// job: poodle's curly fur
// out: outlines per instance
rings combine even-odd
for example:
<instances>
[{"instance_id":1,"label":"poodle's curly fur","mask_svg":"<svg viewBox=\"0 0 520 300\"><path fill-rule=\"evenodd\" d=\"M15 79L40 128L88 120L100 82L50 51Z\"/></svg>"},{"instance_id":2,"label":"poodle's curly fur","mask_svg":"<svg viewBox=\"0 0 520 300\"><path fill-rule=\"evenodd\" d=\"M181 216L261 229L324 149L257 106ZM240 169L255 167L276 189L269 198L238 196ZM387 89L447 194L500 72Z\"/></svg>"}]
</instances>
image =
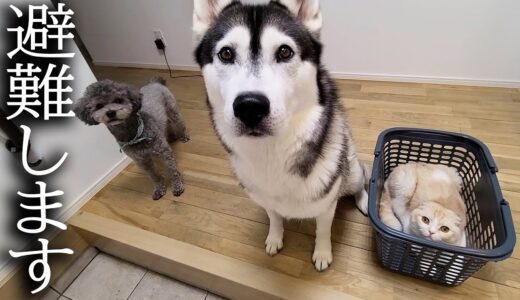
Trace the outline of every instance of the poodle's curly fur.
<instances>
[{"instance_id":1,"label":"poodle's curly fur","mask_svg":"<svg viewBox=\"0 0 520 300\"><path fill-rule=\"evenodd\" d=\"M83 97L74 104L74 112L79 119L89 125L105 124L109 130L113 134L125 153L135 161L138 166L148 173L155 185L153 200L159 199L166 194L166 188L162 176L153 163L153 158L158 157L163 161L170 174L172 189L174 196L180 196L184 190L180 173L178 172L175 161L175 157L169 143L178 140L186 142L190 139L187 129L176 104L174 96L166 86L166 81L159 77L153 77L150 82L139 90L130 85L109 80L103 80L92 84L87 88ZM124 145L136 137L140 123L139 118L141 118L144 128L141 140L134 144Z\"/></svg>"}]
</instances>

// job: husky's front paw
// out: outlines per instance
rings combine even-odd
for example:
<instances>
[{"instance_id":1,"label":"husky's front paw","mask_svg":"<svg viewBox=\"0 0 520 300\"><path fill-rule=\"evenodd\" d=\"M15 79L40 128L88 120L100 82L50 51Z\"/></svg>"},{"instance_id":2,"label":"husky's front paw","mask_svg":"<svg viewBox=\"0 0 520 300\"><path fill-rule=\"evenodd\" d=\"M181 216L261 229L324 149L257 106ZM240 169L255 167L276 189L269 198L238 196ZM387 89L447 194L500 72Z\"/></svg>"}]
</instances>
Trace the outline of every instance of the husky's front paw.
<instances>
[{"instance_id":1,"label":"husky's front paw","mask_svg":"<svg viewBox=\"0 0 520 300\"><path fill-rule=\"evenodd\" d=\"M315 248L312 258L312 260L317 271L321 272L322 271L326 270L332 262L333 258L332 251L327 249L320 250L320 249Z\"/></svg>"},{"instance_id":2,"label":"husky's front paw","mask_svg":"<svg viewBox=\"0 0 520 300\"><path fill-rule=\"evenodd\" d=\"M281 237L277 237L270 235L266 239L265 243L266 247L266 253L271 256L273 256L279 252L283 247L283 238Z\"/></svg>"},{"instance_id":3,"label":"husky's front paw","mask_svg":"<svg viewBox=\"0 0 520 300\"><path fill-rule=\"evenodd\" d=\"M369 214L368 213L368 196L367 192L364 189L357 193L356 192L355 199L357 208L365 215Z\"/></svg>"},{"instance_id":4,"label":"husky's front paw","mask_svg":"<svg viewBox=\"0 0 520 300\"><path fill-rule=\"evenodd\" d=\"M166 193L166 186L162 185L159 185L155 187L154 191L152 196L153 200L158 200L163 197Z\"/></svg>"}]
</instances>

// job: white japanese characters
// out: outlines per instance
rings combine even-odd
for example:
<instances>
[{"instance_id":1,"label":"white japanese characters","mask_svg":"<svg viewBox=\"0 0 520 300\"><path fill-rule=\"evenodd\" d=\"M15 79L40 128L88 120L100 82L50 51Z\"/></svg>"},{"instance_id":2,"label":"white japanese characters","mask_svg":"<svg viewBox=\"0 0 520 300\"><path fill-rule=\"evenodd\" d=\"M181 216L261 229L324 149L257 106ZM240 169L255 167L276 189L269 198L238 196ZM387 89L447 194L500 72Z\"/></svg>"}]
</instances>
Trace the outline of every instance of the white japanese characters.
<instances>
[{"instance_id":1,"label":"white japanese characters","mask_svg":"<svg viewBox=\"0 0 520 300\"><path fill-rule=\"evenodd\" d=\"M39 50L47 50L48 40L53 39L57 40L59 50L63 50L63 44L64 40L73 38L73 33L64 34L64 30L75 28L74 24L70 23L71 17L74 14L72 10L63 11L64 4L59 2L57 11L48 11L48 5L38 5L40 6L29 5L29 23L26 28L19 26L15 28L8 28L7 32L16 32L17 36L17 47L6 55L11 59L20 51L21 51L33 57L44 57L53 58L74 57L75 53L56 53L36 52ZM23 12L13 4L9 7L14 11L18 18L23 17ZM29 49L24 48L29 43ZM42 16L39 18L35 17L38 15ZM51 18L51 23L47 22Z\"/></svg>"},{"instance_id":2,"label":"white japanese characters","mask_svg":"<svg viewBox=\"0 0 520 300\"><path fill-rule=\"evenodd\" d=\"M25 171L30 174L36 176L45 176L50 174L57 170L64 162L68 155L66 151L59 161L52 167L46 170L33 170L30 166L28 161L29 153L29 143L31 132L30 128L24 125L21 125L23 132L22 159L22 163Z\"/></svg>"},{"instance_id":3,"label":"white japanese characters","mask_svg":"<svg viewBox=\"0 0 520 300\"><path fill-rule=\"evenodd\" d=\"M38 241L42 244L42 249L37 251L15 252L11 250L9 251L10 255L14 258L36 255L41 255L41 259L37 259L32 262L29 266L29 272L30 278L36 282L42 282L39 288L38 288L30 292L33 294L35 294L43 290L49 284L51 276L51 272L50 267L48 263L48 254L55 254L59 253L64 254L73 254L72 250L67 248L65 249L56 249L48 250L48 240L39 238ZM41 264L43 270L40 276L37 275L35 269L38 264Z\"/></svg>"},{"instance_id":4,"label":"white japanese characters","mask_svg":"<svg viewBox=\"0 0 520 300\"><path fill-rule=\"evenodd\" d=\"M64 10L64 4L59 3L55 11L50 11L47 5L28 5L28 24L24 27L20 26L6 30L16 34L16 48L7 53L8 58L16 62L15 67L6 70L9 77L9 98L6 102L6 106L13 108L14 112L6 118L10 120L22 115L29 115L36 119L42 118L46 121L56 118L74 117L74 113L64 107L72 104L72 100L63 96L74 91L69 84L74 78L70 73L70 66L66 64L59 66L50 62L46 66L38 65L34 62L27 62L27 56L37 58L53 59L74 57L74 53L66 52L64 42L74 37L68 29L76 28L71 21L72 9ZM28 201L19 205L22 209L33 212L30 216L22 218L17 222L17 229L21 232L32 235L43 234L51 227L66 231L67 226L61 222L48 217L48 211L61 208L63 203L47 201L52 198L63 196L64 192L60 190L52 191L47 191L47 184L42 180L36 180L35 184L39 187L39 192L35 193L17 192L18 196ZM49 249L49 240L42 238L37 238L42 249L17 252L10 249L9 253L14 259L27 256L36 257L30 264L28 268L29 277L35 282L41 285L30 293L37 293L43 290L48 286L51 276L51 270L48 260L49 254L73 254L73 250L68 248L60 249ZM45 170L34 170L28 162L31 130L27 125L20 125L23 131L22 164L25 171L31 176L40 178L51 174L60 168L68 156L67 151L63 154L60 160L51 167ZM23 11L11 4L11 9L19 19L23 16ZM15 60L21 55L26 56L23 63ZM49 40L55 40L53 49L49 49ZM57 49L58 53L48 53ZM43 108L43 116L40 115ZM45 72L41 69L46 67Z\"/></svg>"},{"instance_id":5,"label":"white japanese characters","mask_svg":"<svg viewBox=\"0 0 520 300\"><path fill-rule=\"evenodd\" d=\"M66 75L64 74L71 68L67 65L62 65L61 69L58 75L52 75L53 71L57 66L53 64L49 64L46 72L42 80L37 75L41 74L41 69L30 62L25 66L21 63L17 63L15 69L7 69L7 74L12 74L10 77L10 92L9 96L11 100L7 102L7 106L13 106L19 108L6 119L10 120L18 116L24 111L30 114L35 118L40 118L39 112L30 107L38 107L42 106L42 102L38 99L40 96L37 91L43 90L44 120L48 120L52 117L74 117L73 111L63 112L62 107L73 103L70 98L63 100L62 94L72 92L72 88L68 85L64 86L64 81L71 81L75 78L70 74ZM56 112L50 110L54 105ZM51 99L51 95L55 95L56 99Z\"/></svg>"}]
</instances>

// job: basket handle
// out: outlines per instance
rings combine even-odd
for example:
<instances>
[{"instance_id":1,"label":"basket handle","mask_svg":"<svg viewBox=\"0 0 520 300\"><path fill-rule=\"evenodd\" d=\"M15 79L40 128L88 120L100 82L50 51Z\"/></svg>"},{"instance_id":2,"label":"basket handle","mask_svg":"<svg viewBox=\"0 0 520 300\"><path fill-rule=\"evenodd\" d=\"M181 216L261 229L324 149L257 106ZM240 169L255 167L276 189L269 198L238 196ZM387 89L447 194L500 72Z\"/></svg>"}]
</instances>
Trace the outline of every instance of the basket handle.
<instances>
[{"instance_id":1,"label":"basket handle","mask_svg":"<svg viewBox=\"0 0 520 300\"><path fill-rule=\"evenodd\" d=\"M498 168L494 159L492 156L490 151L486 144L475 138L468 136L470 138L480 145L480 146L483 150L485 158L489 168L493 174L498 172Z\"/></svg>"},{"instance_id":2,"label":"basket handle","mask_svg":"<svg viewBox=\"0 0 520 300\"><path fill-rule=\"evenodd\" d=\"M500 261L510 257L513 252L516 241L516 237L513 220L509 204L504 198L500 204L500 209L502 216L502 223L505 233L505 241L498 247L490 251L488 259L495 261Z\"/></svg>"},{"instance_id":3,"label":"basket handle","mask_svg":"<svg viewBox=\"0 0 520 300\"><path fill-rule=\"evenodd\" d=\"M507 249L511 249L511 253L512 252L516 243L516 237L512 215L510 207L508 202L507 202L504 198L500 204L504 226L504 228L506 235L506 239L505 243L507 243L502 246Z\"/></svg>"},{"instance_id":4,"label":"basket handle","mask_svg":"<svg viewBox=\"0 0 520 300\"><path fill-rule=\"evenodd\" d=\"M383 132L379 134L374 150L374 155L377 159L383 150L383 146L386 135L391 132L398 130L400 128L390 128L383 131Z\"/></svg>"}]
</instances>

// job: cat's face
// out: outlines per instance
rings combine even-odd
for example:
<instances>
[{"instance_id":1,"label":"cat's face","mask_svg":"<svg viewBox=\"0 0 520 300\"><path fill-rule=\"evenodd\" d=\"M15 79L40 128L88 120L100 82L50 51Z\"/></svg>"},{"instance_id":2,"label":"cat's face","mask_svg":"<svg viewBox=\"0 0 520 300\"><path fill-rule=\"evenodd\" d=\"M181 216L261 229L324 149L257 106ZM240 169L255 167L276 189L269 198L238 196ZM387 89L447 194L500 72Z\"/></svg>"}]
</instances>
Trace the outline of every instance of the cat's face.
<instances>
[{"instance_id":1,"label":"cat's face","mask_svg":"<svg viewBox=\"0 0 520 300\"><path fill-rule=\"evenodd\" d=\"M435 202L429 202L413 210L411 214L410 225L410 229L413 234L429 239L455 245L459 244L464 236L463 233L464 225L462 222L462 218L452 211L442 206Z\"/></svg>"}]
</instances>

